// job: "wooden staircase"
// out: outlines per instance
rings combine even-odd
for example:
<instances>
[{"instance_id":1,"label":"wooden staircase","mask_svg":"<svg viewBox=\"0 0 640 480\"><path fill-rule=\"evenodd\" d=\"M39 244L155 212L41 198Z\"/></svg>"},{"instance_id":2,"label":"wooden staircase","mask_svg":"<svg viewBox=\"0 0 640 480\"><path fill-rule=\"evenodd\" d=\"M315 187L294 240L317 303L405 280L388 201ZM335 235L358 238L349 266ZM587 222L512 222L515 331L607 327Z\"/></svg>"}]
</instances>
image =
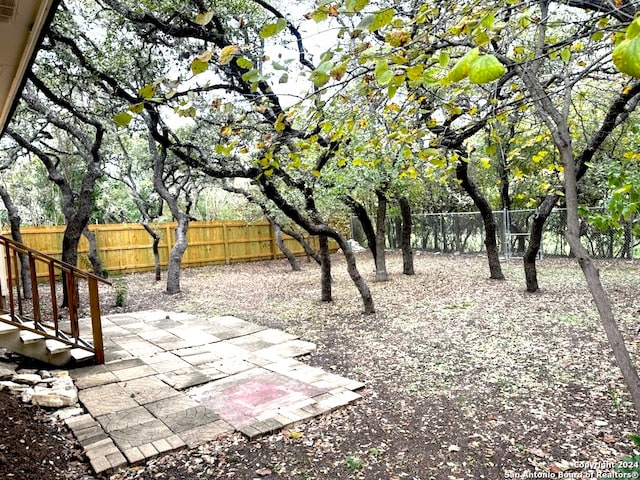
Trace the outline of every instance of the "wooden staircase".
<instances>
[{"instance_id":1,"label":"wooden staircase","mask_svg":"<svg viewBox=\"0 0 640 480\"><path fill-rule=\"evenodd\" d=\"M100 315L98 282L109 283L108 281L25 246L7 237L0 235L0 347L19 354L56 366L62 366L75 362L87 362L104 363L104 353ZM80 318L80 312L88 312L88 317Z\"/></svg>"}]
</instances>

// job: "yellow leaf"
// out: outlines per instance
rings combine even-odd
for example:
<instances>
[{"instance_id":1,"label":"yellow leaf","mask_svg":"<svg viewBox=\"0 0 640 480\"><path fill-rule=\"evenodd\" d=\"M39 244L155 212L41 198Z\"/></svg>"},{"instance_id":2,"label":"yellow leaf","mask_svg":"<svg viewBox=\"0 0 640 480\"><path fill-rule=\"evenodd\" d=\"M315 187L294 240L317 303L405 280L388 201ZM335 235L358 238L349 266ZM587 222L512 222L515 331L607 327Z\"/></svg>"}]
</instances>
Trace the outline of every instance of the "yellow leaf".
<instances>
[{"instance_id":1,"label":"yellow leaf","mask_svg":"<svg viewBox=\"0 0 640 480\"><path fill-rule=\"evenodd\" d=\"M289 432L289 437L295 440L299 439L303 437L303 434L304 433L292 430L290 431Z\"/></svg>"},{"instance_id":2,"label":"yellow leaf","mask_svg":"<svg viewBox=\"0 0 640 480\"><path fill-rule=\"evenodd\" d=\"M235 55L241 49L236 45L230 45L223 47L220 53L219 58L219 62L223 65L229 64Z\"/></svg>"}]
</instances>

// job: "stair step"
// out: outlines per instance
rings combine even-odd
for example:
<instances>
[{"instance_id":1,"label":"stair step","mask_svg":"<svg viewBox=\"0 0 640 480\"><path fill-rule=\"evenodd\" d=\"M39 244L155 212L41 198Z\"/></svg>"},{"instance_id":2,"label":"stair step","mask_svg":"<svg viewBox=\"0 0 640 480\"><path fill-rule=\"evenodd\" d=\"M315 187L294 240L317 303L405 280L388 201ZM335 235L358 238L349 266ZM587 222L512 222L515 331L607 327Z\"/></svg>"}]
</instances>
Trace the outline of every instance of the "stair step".
<instances>
[{"instance_id":1,"label":"stair step","mask_svg":"<svg viewBox=\"0 0 640 480\"><path fill-rule=\"evenodd\" d=\"M70 345L56 340L50 339L45 340L47 350L52 354L56 354L61 353L67 351L71 349Z\"/></svg>"},{"instance_id":2,"label":"stair step","mask_svg":"<svg viewBox=\"0 0 640 480\"><path fill-rule=\"evenodd\" d=\"M71 357L77 362L81 362L90 359L94 358L94 354L93 353L83 349L79 348L72 348L70 352L71 353Z\"/></svg>"},{"instance_id":3,"label":"stair step","mask_svg":"<svg viewBox=\"0 0 640 480\"><path fill-rule=\"evenodd\" d=\"M17 328L19 327L2 322L0 322L0 335L14 332L20 329Z\"/></svg>"},{"instance_id":4,"label":"stair step","mask_svg":"<svg viewBox=\"0 0 640 480\"><path fill-rule=\"evenodd\" d=\"M45 337L36 333L29 331L21 331L20 336L21 340L24 344L28 344L37 342L45 338Z\"/></svg>"}]
</instances>

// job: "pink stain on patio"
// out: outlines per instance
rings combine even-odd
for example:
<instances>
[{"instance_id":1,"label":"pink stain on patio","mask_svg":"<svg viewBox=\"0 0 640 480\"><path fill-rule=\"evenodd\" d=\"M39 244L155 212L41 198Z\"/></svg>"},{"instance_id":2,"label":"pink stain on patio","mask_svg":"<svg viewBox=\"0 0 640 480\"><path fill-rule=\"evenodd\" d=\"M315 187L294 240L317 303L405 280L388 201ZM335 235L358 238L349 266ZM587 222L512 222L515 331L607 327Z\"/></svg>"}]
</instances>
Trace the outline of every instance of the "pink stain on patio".
<instances>
[{"instance_id":1,"label":"pink stain on patio","mask_svg":"<svg viewBox=\"0 0 640 480\"><path fill-rule=\"evenodd\" d=\"M223 419L232 424L238 424L258 417L266 412L275 411L326 393L326 390L274 373L262 373L246 378L241 378L231 381L220 381L197 387L191 391L189 395L217 413Z\"/></svg>"}]
</instances>

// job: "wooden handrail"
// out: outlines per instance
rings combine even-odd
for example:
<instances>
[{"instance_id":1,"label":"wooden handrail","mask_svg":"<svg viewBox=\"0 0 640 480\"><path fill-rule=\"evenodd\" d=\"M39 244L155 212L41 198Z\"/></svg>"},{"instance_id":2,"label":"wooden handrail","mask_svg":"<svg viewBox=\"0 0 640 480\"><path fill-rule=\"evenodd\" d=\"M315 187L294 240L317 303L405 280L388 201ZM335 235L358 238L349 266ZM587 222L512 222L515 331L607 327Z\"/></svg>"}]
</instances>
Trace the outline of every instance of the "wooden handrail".
<instances>
[{"instance_id":1,"label":"wooden handrail","mask_svg":"<svg viewBox=\"0 0 640 480\"><path fill-rule=\"evenodd\" d=\"M0 234L0 245L5 251L0 266L0 313L9 314L12 322L24 329L32 331L93 353L97 364L104 364L104 353L98 284L103 283L111 285L109 281L35 250ZM91 320L91 336L93 345L81 339L79 316L80 301L79 288L81 280L86 282L88 307ZM46 278L49 285L49 303L43 305L43 296L39 290L36 269L40 263L46 270ZM57 297L59 283L63 288L68 309L69 330L65 331L59 326L62 314ZM29 300L21 290L21 272L22 266L20 259L23 255L27 257L31 287ZM49 322L45 321L44 309L50 313ZM33 321L33 327L24 323Z\"/></svg>"}]
</instances>

